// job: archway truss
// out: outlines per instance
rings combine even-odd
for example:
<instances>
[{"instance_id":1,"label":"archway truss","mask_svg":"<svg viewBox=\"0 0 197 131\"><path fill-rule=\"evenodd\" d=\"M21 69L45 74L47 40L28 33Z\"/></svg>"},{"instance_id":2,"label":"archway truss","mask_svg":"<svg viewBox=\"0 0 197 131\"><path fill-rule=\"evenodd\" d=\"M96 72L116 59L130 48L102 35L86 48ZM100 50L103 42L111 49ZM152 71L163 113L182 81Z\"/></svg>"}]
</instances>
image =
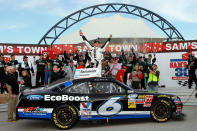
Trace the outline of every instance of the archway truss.
<instances>
[{"instance_id":1,"label":"archway truss","mask_svg":"<svg viewBox=\"0 0 197 131\"><path fill-rule=\"evenodd\" d=\"M172 24L162 17L155 13L149 10L134 5L115 3L112 3L108 4L102 4L88 7L75 12L76 13L73 13L64 18L57 23L42 37L38 44L43 44L50 45L54 44L54 43L61 35L64 32L69 28L75 24L85 19L96 15L108 13L124 13L134 15L142 18L147 20L155 25L161 29L166 35L169 41L170 40L184 40L183 36L179 33L179 32Z\"/></svg>"}]
</instances>

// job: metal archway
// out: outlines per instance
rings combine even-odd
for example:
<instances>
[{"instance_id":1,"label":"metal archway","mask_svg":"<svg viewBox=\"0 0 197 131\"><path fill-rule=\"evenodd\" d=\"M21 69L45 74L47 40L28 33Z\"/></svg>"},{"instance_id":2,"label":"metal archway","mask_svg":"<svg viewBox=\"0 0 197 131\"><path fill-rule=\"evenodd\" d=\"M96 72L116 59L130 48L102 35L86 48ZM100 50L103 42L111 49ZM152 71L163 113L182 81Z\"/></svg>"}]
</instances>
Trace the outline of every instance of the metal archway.
<instances>
[{"instance_id":1,"label":"metal archway","mask_svg":"<svg viewBox=\"0 0 197 131\"><path fill-rule=\"evenodd\" d=\"M39 45L43 43L47 45L51 45L59 38L61 34L73 25L86 18L101 14L108 13L124 13L131 14L137 16L138 16L151 22L161 29L167 36L168 38L168 40L184 40L183 36L179 33L179 32L172 24L162 17L157 14L153 12L148 10L141 7L136 6L127 4L115 3L111 3L109 4L101 4L93 6L88 7L80 10L69 15L61 20L52 27L41 39L38 44L40 44Z\"/></svg>"}]
</instances>

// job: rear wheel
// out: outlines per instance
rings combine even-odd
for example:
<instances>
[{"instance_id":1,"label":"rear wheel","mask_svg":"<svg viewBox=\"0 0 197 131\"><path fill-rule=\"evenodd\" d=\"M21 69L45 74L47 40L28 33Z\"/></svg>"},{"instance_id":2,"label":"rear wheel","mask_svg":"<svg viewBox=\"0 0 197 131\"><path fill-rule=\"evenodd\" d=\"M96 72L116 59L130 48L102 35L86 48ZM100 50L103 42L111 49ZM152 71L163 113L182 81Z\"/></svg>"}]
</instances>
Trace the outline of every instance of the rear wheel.
<instances>
[{"instance_id":1,"label":"rear wheel","mask_svg":"<svg viewBox=\"0 0 197 131\"><path fill-rule=\"evenodd\" d=\"M163 100L159 100L155 102L154 102L151 108L151 115L154 120L158 122L165 122L169 120L172 116L172 110L171 103L169 101L162 99Z\"/></svg>"},{"instance_id":2,"label":"rear wheel","mask_svg":"<svg viewBox=\"0 0 197 131\"><path fill-rule=\"evenodd\" d=\"M56 127L60 128L61 129L68 129L72 127L77 123L78 119L78 109L77 111L76 107L69 105L63 105L61 106L60 106L55 109L54 110L52 114L52 121Z\"/></svg>"}]
</instances>

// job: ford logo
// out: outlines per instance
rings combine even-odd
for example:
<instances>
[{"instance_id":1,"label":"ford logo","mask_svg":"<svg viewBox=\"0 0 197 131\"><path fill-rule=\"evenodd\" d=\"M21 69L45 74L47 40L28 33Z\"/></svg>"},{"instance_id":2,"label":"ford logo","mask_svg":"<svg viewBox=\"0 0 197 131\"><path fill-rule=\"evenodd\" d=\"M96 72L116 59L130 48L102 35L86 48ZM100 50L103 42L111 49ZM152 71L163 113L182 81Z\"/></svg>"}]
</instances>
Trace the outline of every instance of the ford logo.
<instances>
[{"instance_id":1,"label":"ford logo","mask_svg":"<svg viewBox=\"0 0 197 131\"><path fill-rule=\"evenodd\" d=\"M39 100L43 99L43 96L39 95L31 95L27 96L27 99L32 100Z\"/></svg>"}]
</instances>

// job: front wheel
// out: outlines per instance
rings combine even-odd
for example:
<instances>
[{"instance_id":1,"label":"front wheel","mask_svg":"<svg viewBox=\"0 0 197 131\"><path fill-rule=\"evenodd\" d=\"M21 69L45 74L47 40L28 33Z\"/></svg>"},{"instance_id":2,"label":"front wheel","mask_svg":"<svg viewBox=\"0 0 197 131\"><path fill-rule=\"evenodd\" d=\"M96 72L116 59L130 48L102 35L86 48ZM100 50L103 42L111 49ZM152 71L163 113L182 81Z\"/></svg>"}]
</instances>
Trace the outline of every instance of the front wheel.
<instances>
[{"instance_id":1,"label":"front wheel","mask_svg":"<svg viewBox=\"0 0 197 131\"><path fill-rule=\"evenodd\" d=\"M53 113L52 114L52 121L56 127L60 128L61 129L68 129L72 127L77 123L78 119L78 111L76 107L69 105L64 105L60 106L54 109Z\"/></svg>"},{"instance_id":2,"label":"front wheel","mask_svg":"<svg viewBox=\"0 0 197 131\"><path fill-rule=\"evenodd\" d=\"M171 103L169 101L162 99L163 100L159 100L155 102L154 102L151 108L151 115L154 120L158 122L165 122L169 120L172 116L172 110Z\"/></svg>"}]
</instances>

